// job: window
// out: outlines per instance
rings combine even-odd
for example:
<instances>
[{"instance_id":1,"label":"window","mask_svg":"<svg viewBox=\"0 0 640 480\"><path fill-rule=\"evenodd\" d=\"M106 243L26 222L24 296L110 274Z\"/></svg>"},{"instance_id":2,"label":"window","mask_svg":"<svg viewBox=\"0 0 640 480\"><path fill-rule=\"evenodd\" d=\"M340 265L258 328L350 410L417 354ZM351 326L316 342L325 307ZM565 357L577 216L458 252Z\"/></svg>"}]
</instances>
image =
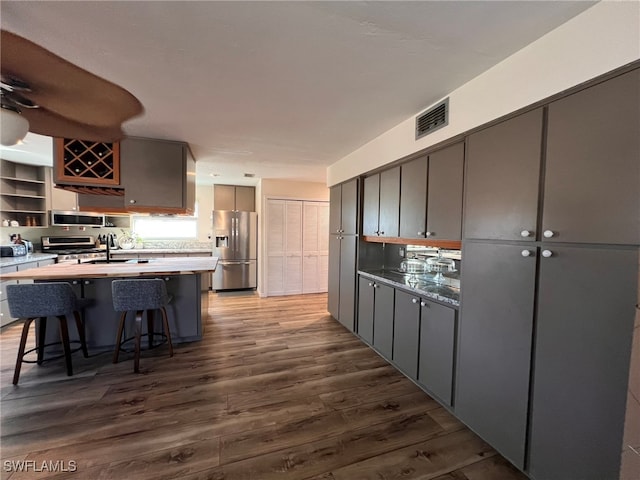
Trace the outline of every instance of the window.
<instances>
[{"instance_id":1,"label":"window","mask_svg":"<svg viewBox=\"0 0 640 480\"><path fill-rule=\"evenodd\" d=\"M197 239L197 218L193 217L180 217L132 216L132 231L136 233L138 237L144 240L157 239Z\"/></svg>"}]
</instances>

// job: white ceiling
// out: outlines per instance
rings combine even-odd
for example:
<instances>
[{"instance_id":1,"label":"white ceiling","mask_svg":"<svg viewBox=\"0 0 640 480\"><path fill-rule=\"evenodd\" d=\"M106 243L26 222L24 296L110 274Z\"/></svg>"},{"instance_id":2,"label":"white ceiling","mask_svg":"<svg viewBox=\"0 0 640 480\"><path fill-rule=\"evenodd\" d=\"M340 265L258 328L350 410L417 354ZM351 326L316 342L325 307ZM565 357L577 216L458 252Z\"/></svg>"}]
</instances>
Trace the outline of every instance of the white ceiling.
<instances>
[{"instance_id":1,"label":"white ceiling","mask_svg":"<svg viewBox=\"0 0 640 480\"><path fill-rule=\"evenodd\" d=\"M166 1L86 2L1 1L0 6L1 27L26 37L68 60L131 91L143 104L146 113L124 124L125 134L188 141L196 158L199 183L255 183L259 177L325 182L326 167L405 119L426 108L471 79L594 4L590 2L566 1L416 1L330 2ZM46 140L30 134L22 150L39 150L50 162L51 146ZM17 155L14 150L2 149L4 159ZM255 179L243 179L243 173L255 173Z\"/></svg>"}]
</instances>

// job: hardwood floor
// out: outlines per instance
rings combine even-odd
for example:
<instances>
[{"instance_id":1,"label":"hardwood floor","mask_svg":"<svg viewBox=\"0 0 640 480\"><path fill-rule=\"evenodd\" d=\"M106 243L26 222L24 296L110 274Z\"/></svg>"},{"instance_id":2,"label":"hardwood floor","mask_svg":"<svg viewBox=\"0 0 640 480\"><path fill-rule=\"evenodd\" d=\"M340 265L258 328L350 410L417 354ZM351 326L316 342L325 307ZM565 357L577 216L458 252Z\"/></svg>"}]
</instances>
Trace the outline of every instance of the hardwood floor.
<instances>
[{"instance_id":1,"label":"hardwood floor","mask_svg":"<svg viewBox=\"0 0 640 480\"><path fill-rule=\"evenodd\" d=\"M526 478L433 400L330 317L326 311L327 297L323 294L260 299L257 295L211 294L209 315L202 342L175 346L175 357L168 358L166 345L142 354L140 375L132 373L132 356L125 354L118 365L111 364L111 351L84 359L79 353L73 355L74 377L66 377L62 359L39 366L24 364L18 388L11 383L21 325L6 327L0 335L0 368L2 478L13 480L27 478L220 480L225 479L306 479L346 480L369 479L518 480ZM12 462L26 461L30 471L7 471Z\"/></svg>"}]
</instances>

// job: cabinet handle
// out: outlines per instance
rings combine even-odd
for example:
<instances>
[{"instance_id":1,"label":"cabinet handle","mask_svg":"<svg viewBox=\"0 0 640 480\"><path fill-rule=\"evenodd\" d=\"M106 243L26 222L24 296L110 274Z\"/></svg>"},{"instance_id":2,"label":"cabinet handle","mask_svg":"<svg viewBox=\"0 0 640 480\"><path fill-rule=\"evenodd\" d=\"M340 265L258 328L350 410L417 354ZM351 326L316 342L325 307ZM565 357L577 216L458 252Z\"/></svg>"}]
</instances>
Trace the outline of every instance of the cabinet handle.
<instances>
[{"instance_id":1,"label":"cabinet handle","mask_svg":"<svg viewBox=\"0 0 640 480\"><path fill-rule=\"evenodd\" d=\"M414 298L412 300L413 305L414 304L418 303L418 299Z\"/></svg>"},{"instance_id":2,"label":"cabinet handle","mask_svg":"<svg viewBox=\"0 0 640 480\"><path fill-rule=\"evenodd\" d=\"M553 252L549 250L543 250L542 252L542 256L546 258L548 258L552 256L553 254Z\"/></svg>"},{"instance_id":3,"label":"cabinet handle","mask_svg":"<svg viewBox=\"0 0 640 480\"><path fill-rule=\"evenodd\" d=\"M423 307L427 306L426 302L422 301L420 303L421 307Z\"/></svg>"},{"instance_id":4,"label":"cabinet handle","mask_svg":"<svg viewBox=\"0 0 640 480\"><path fill-rule=\"evenodd\" d=\"M136 202L136 200L132 199L128 202L131 204L135 204Z\"/></svg>"},{"instance_id":5,"label":"cabinet handle","mask_svg":"<svg viewBox=\"0 0 640 480\"><path fill-rule=\"evenodd\" d=\"M428 231L426 233L425 231L425 236L428 237L433 236L434 234L434 232Z\"/></svg>"},{"instance_id":6,"label":"cabinet handle","mask_svg":"<svg viewBox=\"0 0 640 480\"><path fill-rule=\"evenodd\" d=\"M551 230L545 230L543 234L544 237L547 238L552 238L555 234L556 233Z\"/></svg>"},{"instance_id":7,"label":"cabinet handle","mask_svg":"<svg viewBox=\"0 0 640 480\"><path fill-rule=\"evenodd\" d=\"M529 232L531 231L525 229L520 232L520 236L524 238L529 237L531 236L532 232Z\"/></svg>"},{"instance_id":8,"label":"cabinet handle","mask_svg":"<svg viewBox=\"0 0 640 480\"><path fill-rule=\"evenodd\" d=\"M533 253L529 250L525 250L527 249L521 251L521 255L524 257L530 257L532 254Z\"/></svg>"}]
</instances>

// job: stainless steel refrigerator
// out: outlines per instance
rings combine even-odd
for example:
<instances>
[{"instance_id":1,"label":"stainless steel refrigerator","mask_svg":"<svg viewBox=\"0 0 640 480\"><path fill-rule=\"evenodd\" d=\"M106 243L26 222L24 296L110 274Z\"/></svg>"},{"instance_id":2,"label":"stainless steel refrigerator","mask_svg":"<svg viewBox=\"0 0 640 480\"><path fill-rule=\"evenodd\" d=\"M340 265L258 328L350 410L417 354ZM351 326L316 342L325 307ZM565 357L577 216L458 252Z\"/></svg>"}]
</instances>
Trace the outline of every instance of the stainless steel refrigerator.
<instances>
[{"instance_id":1,"label":"stainless steel refrigerator","mask_svg":"<svg viewBox=\"0 0 640 480\"><path fill-rule=\"evenodd\" d=\"M256 288L257 284L257 213L253 212L233 211L220 211L213 211L213 255L219 258L218 265L212 277L212 290L218 290L243 289Z\"/></svg>"}]
</instances>

